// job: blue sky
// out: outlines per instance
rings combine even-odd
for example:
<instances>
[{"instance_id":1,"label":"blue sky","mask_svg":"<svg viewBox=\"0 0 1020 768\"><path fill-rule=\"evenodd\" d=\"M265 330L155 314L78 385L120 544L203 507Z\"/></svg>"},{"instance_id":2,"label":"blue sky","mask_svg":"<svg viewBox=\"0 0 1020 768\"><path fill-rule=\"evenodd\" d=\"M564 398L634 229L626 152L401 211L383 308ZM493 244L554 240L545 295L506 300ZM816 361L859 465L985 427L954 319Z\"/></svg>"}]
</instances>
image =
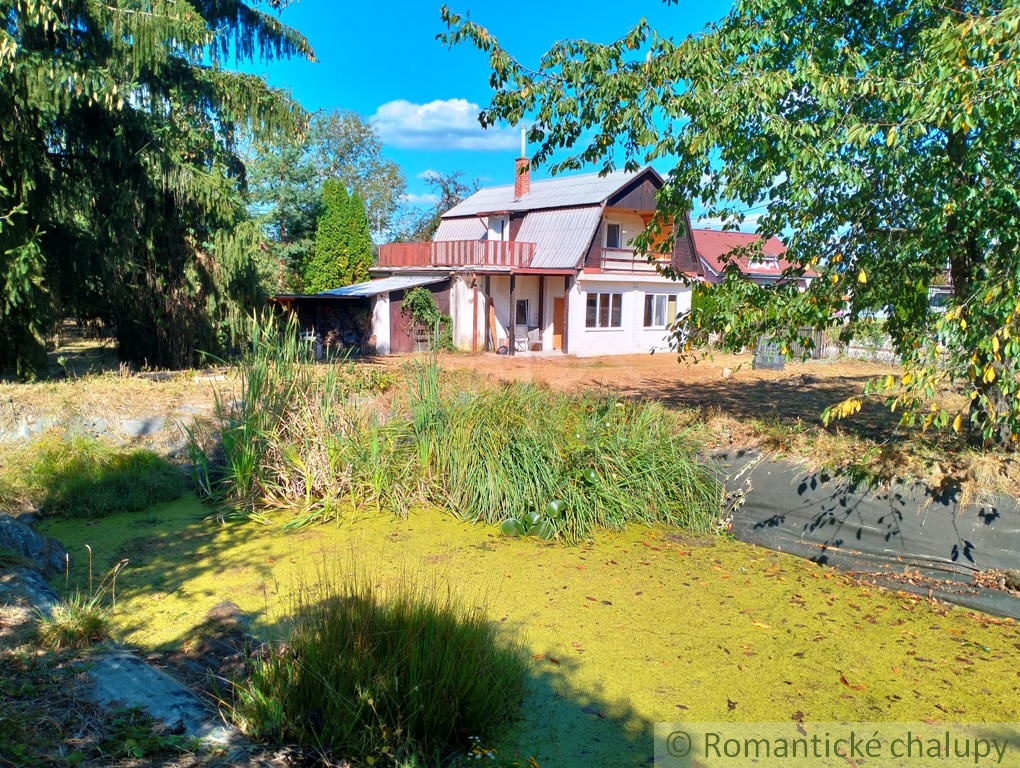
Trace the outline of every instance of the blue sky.
<instances>
[{"instance_id":1,"label":"blue sky","mask_svg":"<svg viewBox=\"0 0 1020 768\"><path fill-rule=\"evenodd\" d=\"M469 179L479 177L485 185L511 183L514 157L519 154L519 129L506 128L483 131L477 122L478 109L490 100L488 57L466 44L450 50L434 39L444 29L439 12L442 0L393 0L387 1L301 0L284 10L282 20L308 36L319 62L275 62L261 69L271 84L288 89L309 110L344 107L374 118L389 155L402 166L408 178L408 192L418 197L428 191L422 176L431 170L446 172L461 169ZM730 9L729 1L681 2L668 6L656 0L640 2L557 0L447 0L452 10L459 13L470 12L473 19L487 27L513 55L532 65L557 39L583 38L600 42L612 42L645 16L660 33L681 38L722 17ZM540 169L537 179L549 175Z\"/></svg>"}]
</instances>

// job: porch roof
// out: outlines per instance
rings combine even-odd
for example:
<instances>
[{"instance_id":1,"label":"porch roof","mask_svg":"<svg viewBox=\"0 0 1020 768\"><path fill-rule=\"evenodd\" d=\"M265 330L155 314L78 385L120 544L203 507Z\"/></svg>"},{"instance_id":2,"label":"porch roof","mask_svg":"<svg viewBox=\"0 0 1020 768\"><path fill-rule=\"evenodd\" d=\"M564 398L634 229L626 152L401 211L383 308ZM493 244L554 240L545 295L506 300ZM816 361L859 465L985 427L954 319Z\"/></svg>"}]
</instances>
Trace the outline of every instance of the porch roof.
<instances>
[{"instance_id":1,"label":"porch roof","mask_svg":"<svg viewBox=\"0 0 1020 768\"><path fill-rule=\"evenodd\" d=\"M316 295L321 296L356 298L365 298L395 291L405 290L436 283L448 279L448 275L395 275L326 291Z\"/></svg>"}]
</instances>

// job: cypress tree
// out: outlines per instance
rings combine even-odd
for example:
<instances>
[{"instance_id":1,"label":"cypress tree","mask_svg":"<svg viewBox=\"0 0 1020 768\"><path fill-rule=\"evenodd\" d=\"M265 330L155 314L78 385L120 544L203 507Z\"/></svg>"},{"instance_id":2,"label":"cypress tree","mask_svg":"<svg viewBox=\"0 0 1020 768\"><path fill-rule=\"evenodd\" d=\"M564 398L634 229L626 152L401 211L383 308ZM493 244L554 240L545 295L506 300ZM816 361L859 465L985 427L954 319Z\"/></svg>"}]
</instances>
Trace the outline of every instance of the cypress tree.
<instances>
[{"instance_id":1,"label":"cypress tree","mask_svg":"<svg viewBox=\"0 0 1020 768\"><path fill-rule=\"evenodd\" d=\"M372 240L365 202L356 190L350 197L348 203L350 228L349 232L348 257L348 284L358 283L369 279L369 271L374 257Z\"/></svg>"},{"instance_id":2,"label":"cypress tree","mask_svg":"<svg viewBox=\"0 0 1020 768\"><path fill-rule=\"evenodd\" d=\"M349 239L350 235L349 196L343 184L337 179L329 179L324 183L322 191L322 211L317 226L314 251L306 264L304 271L304 288L307 293L316 293L349 284Z\"/></svg>"}]
</instances>

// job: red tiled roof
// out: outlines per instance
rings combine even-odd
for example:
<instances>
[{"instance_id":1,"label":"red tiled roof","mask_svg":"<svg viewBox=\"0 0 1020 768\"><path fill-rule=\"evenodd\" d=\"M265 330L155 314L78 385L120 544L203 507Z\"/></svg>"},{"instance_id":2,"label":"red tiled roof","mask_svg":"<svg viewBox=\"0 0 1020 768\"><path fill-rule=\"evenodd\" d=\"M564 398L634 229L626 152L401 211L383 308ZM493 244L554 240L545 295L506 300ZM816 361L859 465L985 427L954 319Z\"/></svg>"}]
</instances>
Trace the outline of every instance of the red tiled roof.
<instances>
[{"instance_id":1,"label":"red tiled roof","mask_svg":"<svg viewBox=\"0 0 1020 768\"><path fill-rule=\"evenodd\" d=\"M692 234L697 251L710 269L719 274L724 273L725 263L722 257L738 248L748 246L761 238L758 234L700 229L693 229ZM755 261L750 263L747 255L734 256L728 261L737 265L742 273L748 276L778 278L792 264L783 257L788 249L775 237L771 237L763 244L762 251L763 256L776 256L777 260L774 267L767 261ZM804 275L811 277L816 275L808 269Z\"/></svg>"}]
</instances>

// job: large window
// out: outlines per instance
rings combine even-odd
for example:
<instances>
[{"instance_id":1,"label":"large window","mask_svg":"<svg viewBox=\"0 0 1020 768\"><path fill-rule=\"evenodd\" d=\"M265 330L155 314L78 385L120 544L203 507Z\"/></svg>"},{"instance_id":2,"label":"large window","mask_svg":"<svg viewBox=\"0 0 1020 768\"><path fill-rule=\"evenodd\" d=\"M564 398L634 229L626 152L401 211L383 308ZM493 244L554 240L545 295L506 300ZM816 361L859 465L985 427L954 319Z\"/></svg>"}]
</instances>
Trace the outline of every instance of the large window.
<instances>
[{"instance_id":1,"label":"large window","mask_svg":"<svg viewBox=\"0 0 1020 768\"><path fill-rule=\"evenodd\" d=\"M622 324L622 294L614 293L588 293L586 309L586 328L620 328Z\"/></svg>"},{"instance_id":2,"label":"large window","mask_svg":"<svg viewBox=\"0 0 1020 768\"><path fill-rule=\"evenodd\" d=\"M644 309L644 320L643 324L645 328L664 328L675 321L677 310L677 295L657 294L650 294L645 296Z\"/></svg>"},{"instance_id":3,"label":"large window","mask_svg":"<svg viewBox=\"0 0 1020 768\"><path fill-rule=\"evenodd\" d=\"M617 249L622 248L621 239L621 225L619 224L609 223L606 228L606 248L613 249Z\"/></svg>"}]
</instances>

